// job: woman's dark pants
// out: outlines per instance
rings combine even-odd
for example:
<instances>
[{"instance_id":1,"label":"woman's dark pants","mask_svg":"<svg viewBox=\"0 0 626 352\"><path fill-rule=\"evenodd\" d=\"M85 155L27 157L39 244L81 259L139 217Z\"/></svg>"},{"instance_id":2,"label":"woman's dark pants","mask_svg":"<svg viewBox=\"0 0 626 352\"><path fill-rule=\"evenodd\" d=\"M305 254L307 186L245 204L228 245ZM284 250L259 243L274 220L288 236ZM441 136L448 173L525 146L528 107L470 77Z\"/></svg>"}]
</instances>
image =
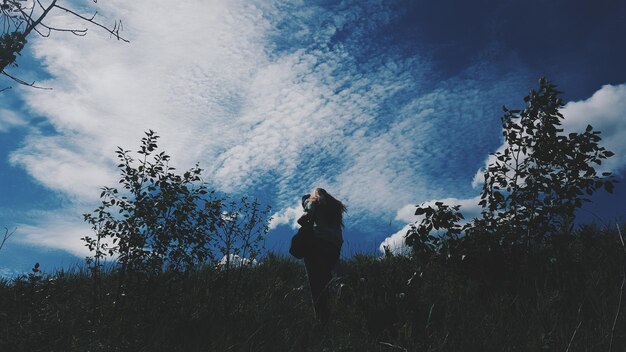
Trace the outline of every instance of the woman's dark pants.
<instances>
[{"instance_id":1,"label":"woman's dark pants","mask_svg":"<svg viewBox=\"0 0 626 352\"><path fill-rule=\"evenodd\" d=\"M309 255L304 258L306 269L311 291L316 319L322 322L328 321L329 315L329 289L328 287L332 277L331 271L337 263L339 258L340 249L330 242L316 238L312 245L314 245Z\"/></svg>"}]
</instances>

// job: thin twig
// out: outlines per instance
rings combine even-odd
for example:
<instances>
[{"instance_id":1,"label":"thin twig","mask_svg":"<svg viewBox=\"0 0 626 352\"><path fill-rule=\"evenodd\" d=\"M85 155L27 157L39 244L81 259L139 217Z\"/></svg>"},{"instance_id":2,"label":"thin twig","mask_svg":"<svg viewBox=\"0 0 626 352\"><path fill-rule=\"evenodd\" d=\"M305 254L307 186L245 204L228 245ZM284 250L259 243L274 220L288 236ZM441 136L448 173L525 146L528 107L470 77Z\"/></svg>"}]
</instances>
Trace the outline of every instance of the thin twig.
<instances>
[{"instance_id":1,"label":"thin twig","mask_svg":"<svg viewBox=\"0 0 626 352\"><path fill-rule=\"evenodd\" d=\"M47 29L48 33L44 36L38 31L39 34L45 37L49 36L52 31L61 32L69 32L77 36L86 36L88 30L87 28L83 29L71 29L63 28L51 27L41 22L40 25L41 26Z\"/></svg>"},{"instance_id":2,"label":"thin twig","mask_svg":"<svg viewBox=\"0 0 626 352\"><path fill-rule=\"evenodd\" d=\"M94 19L96 16L97 12L90 17L86 17L79 14L69 9L59 5L53 5L59 9L71 14L85 21L93 24L107 31L112 35L116 37L116 39L121 40L128 43L129 41L119 35L119 31L122 27L121 25L121 21L115 23L113 29L111 29L95 21Z\"/></svg>"},{"instance_id":3,"label":"thin twig","mask_svg":"<svg viewBox=\"0 0 626 352\"><path fill-rule=\"evenodd\" d=\"M570 348L578 330L580 327L582 323L582 320L581 320L576 327L569 342L568 346L566 350L566 352L569 352Z\"/></svg>"},{"instance_id":4,"label":"thin twig","mask_svg":"<svg viewBox=\"0 0 626 352\"><path fill-rule=\"evenodd\" d=\"M40 24L42 20L46 17L49 12L55 7L57 0L53 0L49 7L45 8L43 12L38 19L33 21L32 18L20 9L25 18L28 22L31 22L26 28L22 35L25 37L38 25ZM38 2L42 8L44 7ZM32 10L31 13L32 15Z\"/></svg>"},{"instance_id":5,"label":"thin twig","mask_svg":"<svg viewBox=\"0 0 626 352\"><path fill-rule=\"evenodd\" d=\"M392 348L402 350L406 352L408 352L408 350L406 348L399 346L391 344L392 343L384 342L380 341L379 344Z\"/></svg>"},{"instance_id":6,"label":"thin twig","mask_svg":"<svg viewBox=\"0 0 626 352\"><path fill-rule=\"evenodd\" d=\"M430 325L430 322L433 310L435 306L434 302L430 307L429 312L426 324L426 328L427 330Z\"/></svg>"},{"instance_id":7,"label":"thin twig","mask_svg":"<svg viewBox=\"0 0 626 352\"><path fill-rule=\"evenodd\" d=\"M619 226L620 225L616 223L616 225L620 238L625 255L626 253L626 245L624 241L624 239L621 233L621 231Z\"/></svg>"},{"instance_id":8,"label":"thin twig","mask_svg":"<svg viewBox=\"0 0 626 352\"><path fill-rule=\"evenodd\" d=\"M8 228L5 227L5 232L0 243L0 250L2 249L6 241L15 233L16 229L13 229L13 231L9 232Z\"/></svg>"},{"instance_id":9,"label":"thin twig","mask_svg":"<svg viewBox=\"0 0 626 352\"><path fill-rule=\"evenodd\" d=\"M52 90L52 88L48 87L44 87L36 86L34 81L31 83L29 83L14 76L10 74L5 71L2 71L2 74L8 77L18 83L26 86L35 88L39 89Z\"/></svg>"},{"instance_id":10,"label":"thin twig","mask_svg":"<svg viewBox=\"0 0 626 352\"><path fill-rule=\"evenodd\" d=\"M609 348L609 352L613 351L612 350L612 346L614 334L618 318L621 310L621 306L624 286L626 282L626 265L624 268L623 277L621 285L619 298L618 305L613 324L611 332ZM618 223L616 225L622 246L626 255L626 246Z\"/></svg>"}]
</instances>

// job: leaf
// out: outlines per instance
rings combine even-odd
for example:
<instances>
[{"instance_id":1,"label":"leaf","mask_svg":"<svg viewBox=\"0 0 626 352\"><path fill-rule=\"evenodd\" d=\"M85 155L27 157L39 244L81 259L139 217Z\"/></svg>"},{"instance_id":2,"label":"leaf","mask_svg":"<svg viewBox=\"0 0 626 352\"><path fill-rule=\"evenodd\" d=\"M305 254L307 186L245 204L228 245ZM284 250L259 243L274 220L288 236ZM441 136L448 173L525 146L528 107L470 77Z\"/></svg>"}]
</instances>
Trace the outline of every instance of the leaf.
<instances>
[{"instance_id":1,"label":"leaf","mask_svg":"<svg viewBox=\"0 0 626 352\"><path fill-rule=\"evenodd\" d=\"M419 207L417 207L415 213L415 215L423 215L426 211L426 209Z\"/></svg>"},{"instance_id":2,"label":"leaf","mask_svg":"<svg viewBox=\"0 0 626 352\"><path fill-rule=\"evenodd\" d=\"M613 183L609 181L608 181L604 183L604 188L605 188L607 192L612 193L614 188Z\"/></svg>"}]
</instances>

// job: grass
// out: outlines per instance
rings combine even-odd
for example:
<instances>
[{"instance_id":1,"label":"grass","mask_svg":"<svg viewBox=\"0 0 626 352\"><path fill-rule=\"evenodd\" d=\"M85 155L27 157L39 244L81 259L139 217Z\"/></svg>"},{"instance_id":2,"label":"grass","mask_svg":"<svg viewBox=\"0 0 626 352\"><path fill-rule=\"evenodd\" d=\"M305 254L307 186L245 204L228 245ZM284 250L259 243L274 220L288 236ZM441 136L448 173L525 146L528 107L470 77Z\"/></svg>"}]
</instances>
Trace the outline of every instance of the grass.
<instances>
[{"instance_id":1,"label":"grass","mask_svg":"<svg viewBox=\"0 0 626 352\"><path fill-rule=\"evenodd\" d=\"M320 326L314 321L303 264L292 259L270 254L256 267L223 269L204 267L185 274L164 273L154 276L136 274L122 276L113 270L94 278L89 272L77 270L46 275L31 275L0 283L0 351L429 351L609 351L623 351L626 346L626 319L620 311L616 318L624 267L624 253L616 233L585 227L574 236L568 236L527 257L513 258L486 253L478 258L420 261L403 257L380 258L369 255L356 255L342 262L342 276L332 283L333 318L327 326Z\"/></svg>"}]
</instances>

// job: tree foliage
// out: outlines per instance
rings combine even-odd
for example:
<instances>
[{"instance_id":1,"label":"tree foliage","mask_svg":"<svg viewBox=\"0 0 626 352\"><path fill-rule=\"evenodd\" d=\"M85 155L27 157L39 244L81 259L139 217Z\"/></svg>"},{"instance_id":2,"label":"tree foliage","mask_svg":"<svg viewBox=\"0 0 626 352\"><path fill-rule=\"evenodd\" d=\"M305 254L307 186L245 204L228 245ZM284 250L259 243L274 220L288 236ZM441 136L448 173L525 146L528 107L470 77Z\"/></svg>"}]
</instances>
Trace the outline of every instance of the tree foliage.
<instances>
[{"instance_id":1,"label":"tree foliage","mask_svg":"<svg viewBox=\"0 0 626 352\"><path fill-rule=\"evenodd\" d=\"M177 271L185 271L200 263L213 262L217 255L238 255L254 258L259 252L264 236L268 230L268 208L262 208L257 200L241 199L237 201L230 201L210 190L201 179L202 169L197 165L181 174L177 174L175 169L169 165L170 156L157 150L158 135L150 130L142 140L137 159L132 157L130 151L119 148L116 153L120 162L118 166L121 176L119 182L124 188L103 187L100 196L102 200L101 205L91 213L84 214L84 218L92 227L96 237L87 236L83 238L87 246L94 254L87 260L97 268L101 265L101 260L107 257L115 257L123 270L156 272L166 269Z\"/></svg>"},{"instance_id":2,"label":"tree foliage","mask_svg":"<svg viewBox=\"0 0 626 352\"><path fill-rule=\"evenodd\" d=\"M564 134L561 124L564 117L559 110L564 105L556 86L544 78L540 78L538 90L533 90L523 99L528 105L522 110L511 110L505 107L502 120L504 143L503 149L495 153L484 173L484 182L479 203L482 207L481 217L470 221L461 229L458 223L462 218L458 205L453 207L440 204L436 210L423 204L417 207L415 215L426 215L420 224L411 228L406 235L406 244L416 249L425 247L417 244L423 242L436 243L429 234L432 229L443 228L452 234L464 232L467 237L488 235L493 243L513 245L524 244L528 250L533 244L538 244L556 233L566 225L571 223L576 211L599 189L603 188L612 193L615 180L609 171L599 175L595 167L614 154L600 145L600 133L589 124L584 132Z\"/></svg>"},{"instance_id":3,"label":"tree foliage","mask_svg":"<svg viewBox=\"0 0 626 352\"><path fill-rule=\"evenodd\" d=\"M426 259L430 256L437 253L440 245L442 238L457 238L463 228L458 223L465 218L460 212L460 205L453 206L447 205L442 202L435 202L434 207L426 205L422 205L416 209L415 215L423 215L424 217L419 224L411 224L406 237L406 244L413 249L413 253L420 258ZM446 231L438 237L430 233L434 230L437 231Z\"/></svg>"}]
</instances>

